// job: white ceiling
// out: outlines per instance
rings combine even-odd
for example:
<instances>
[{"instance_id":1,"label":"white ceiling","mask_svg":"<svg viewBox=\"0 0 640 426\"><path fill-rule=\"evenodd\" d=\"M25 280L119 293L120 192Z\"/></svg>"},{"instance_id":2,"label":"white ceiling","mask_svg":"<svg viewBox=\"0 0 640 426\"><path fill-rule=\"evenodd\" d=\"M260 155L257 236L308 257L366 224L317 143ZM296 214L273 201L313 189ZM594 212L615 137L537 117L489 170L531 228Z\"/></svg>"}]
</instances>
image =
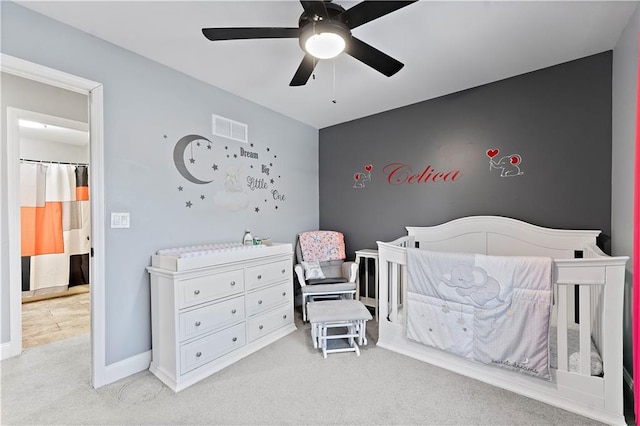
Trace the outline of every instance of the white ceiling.
<instances>
[{"instance_id":1,"label":"white ceiling","mask_svg":"<svg viewBox=\"0 0 640 426\"><path fill-rule=\"evenodd\" d=\"M310 79L306 86L288 87L303 55L296 39L247 40L212 42L203 37L201 28L238 26L296 27L302 8L298 1L235 1L95 1L81 2L35 1L17 2L22 5L206 82L317 128L321 128L539 69L612 49L637 6L637 2L625 1L528 1L421 1L354 29L353 35L404 63L405 67L389 79L344 53L335 60L335 84L332 60L321 61L316 68L314 80ZM358 2L334 0L347 9Z\"/></svg>"}]
</instances>

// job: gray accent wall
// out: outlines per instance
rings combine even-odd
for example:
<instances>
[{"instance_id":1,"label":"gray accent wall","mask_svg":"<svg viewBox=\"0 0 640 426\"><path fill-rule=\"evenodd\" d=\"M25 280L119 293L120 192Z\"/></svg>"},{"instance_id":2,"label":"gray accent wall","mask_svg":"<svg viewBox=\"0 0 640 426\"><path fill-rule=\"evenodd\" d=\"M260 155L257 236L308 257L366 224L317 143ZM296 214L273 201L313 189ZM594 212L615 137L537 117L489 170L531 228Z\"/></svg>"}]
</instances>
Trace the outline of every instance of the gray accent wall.
<instances>
[{"instance_id":1,"label":"gray accent wall","mask_svg":"<svg viewBox=\"0 0 640 426\"><path fill-rule=\"evenodd\" d=\"M433 225L468 215L498 215L516 218L544 227L603 230L602 246L608 249L611 232L611 195L612 51L603 53L331 127L320 130L320 228L344 231L349 256L353 258L355 249L376 248L376 240L388 241L406 234L405 226ZM493 160L505 157L505 169L492 168L487 153L490 148L500 150ZM372 165L370 181L362 174L357 181L354 174L365 172L365 165ZM522 175L508 175L515 171L513 165L518 165ZM404 168L395 171L391 163L401 163Z\"/></svg>"},{"instance_id":2,"label":"gray accent wall","mask_svg":"<svg viewBox=\"0 0 640 426\"><path fill-rule=\"evenodd\" d=\"M623 32L614 50L613 59L613 112L612 171L612 214L611 218L612 240L612 254L616 255L633 256L633 223L635 139L636 126L638 59L638 35L640 31L640 7L638 7ZM629 374L633 374L632 315L632 262L631 257L627 264L625 292L624 321L624 367Z\"/></svg>"},{"instance_id":3,"label":"gray accent wall","mask_svg":"<svg viewBox=\"0 0 640 426\"><path fill-rule=\"evenodd\" d=\"M213 242L240 241L247 227L255 236L270 237L272 241L293 243L298 232L318 228L318 130L190 77L114 45L9 2L2 2L1 40L3 53L101 83L104 88L104 116L105 216L108 221L112 212L130 212L131 229L112 229L108 223L104 223L106 252L95 254L106 259L106 360L109 365L147 351L151 348L149 278L144 268L150 264L150 257L157 249ZM173 151L179 139L192 133L211 140L212 150L203 139L200 146L193 145L184 157L186 162L192 154L196 161L191 172L213 183L201 186L185 179L174 166ZM249 125L250 146L212 136L212 113ZM245 207L232 211L232 197L224 193L234 182L240 185L249 202ZM9 311L2 309L2 324L9 323ZM256 178L253 190L248 187L248 177ZM1 270L6 271L6 257L3 251ZM6 188L2 187L2 205L6 204ZM256 155L242 156L240 147ZM2 343L9 339L3 328ZM2 278L3 294L8 283ZM6 222L4 211L0 216Z\"/></svg>"}]
</instances>

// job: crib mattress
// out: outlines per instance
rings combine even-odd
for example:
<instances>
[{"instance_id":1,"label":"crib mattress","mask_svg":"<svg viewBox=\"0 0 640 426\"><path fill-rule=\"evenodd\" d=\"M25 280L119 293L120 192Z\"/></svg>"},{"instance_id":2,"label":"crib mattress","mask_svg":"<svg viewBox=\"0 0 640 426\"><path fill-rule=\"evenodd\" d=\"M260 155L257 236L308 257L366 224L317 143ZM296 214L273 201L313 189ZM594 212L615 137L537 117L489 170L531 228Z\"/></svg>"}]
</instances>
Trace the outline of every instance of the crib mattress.
<instances>
[{"instance_id":1,"label":"crib mattress","mask_svg":"<svg viewBox=\"0 0 640 426\"><path fill-rule=\"evenodd\" d=\"M567 342L570 355L569 358L569 371L571 372L580 373L580 348L579 329L577 325L568 325ZM603 376L603 366L602 359L592 339L591 342L591 376ZM558 364L557 333L557 327L552 325L550 332L550 367L556 369Z\"/></svg>"}]
</instances>

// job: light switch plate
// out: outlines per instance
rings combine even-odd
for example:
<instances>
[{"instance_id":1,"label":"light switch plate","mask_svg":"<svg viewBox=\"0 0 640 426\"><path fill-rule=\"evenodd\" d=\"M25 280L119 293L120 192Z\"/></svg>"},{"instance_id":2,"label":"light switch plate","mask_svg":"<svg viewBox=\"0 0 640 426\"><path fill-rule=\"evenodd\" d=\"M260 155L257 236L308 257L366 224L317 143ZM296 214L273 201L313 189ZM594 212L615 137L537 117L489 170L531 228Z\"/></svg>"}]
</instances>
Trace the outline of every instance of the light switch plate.
<instances>
[{"instance_id":1,"label":"light switch plate","mask_svg":"<svg viewBox=\"0 0 640 426\"><path fill-rule=\"evenodd\" d=\"M111 228L130 228L130 213L126 212L127 213L117 212L111 212Z\"/></svg>"}]
</instances>

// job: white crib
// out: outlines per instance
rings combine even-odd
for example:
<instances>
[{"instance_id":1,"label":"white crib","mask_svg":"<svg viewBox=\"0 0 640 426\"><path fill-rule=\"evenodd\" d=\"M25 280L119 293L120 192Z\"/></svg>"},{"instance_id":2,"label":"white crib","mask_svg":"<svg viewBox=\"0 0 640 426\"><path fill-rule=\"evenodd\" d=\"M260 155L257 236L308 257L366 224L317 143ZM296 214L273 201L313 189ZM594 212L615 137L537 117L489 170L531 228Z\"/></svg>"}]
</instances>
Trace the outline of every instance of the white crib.
<instances>
[{"instance_id":1,"label":"white crib","mask_svg":"<svg viewBox=\"0 0 640 426\"><path fill-rule=\"evenodd\" d=\"M455 220L433 227L407 227L408 235L391 242L378 242L379 256L379 291L380 317L378 346L412 357L455 372L600 421L612 424L625 424L623 412L622 313L626 257L609 257L596 246L596 238L601 231L563 230L544 228L513 219L493 216L475 216ZM554 258L554 317L557 324L558 369L552 369L552 381L550 382L471 361L407 339L403 318L403 302L406 298L406 247L416 247L434 251L472 253L491 255L547 256ZM569 371L568 327L580 328L579 372ZM591 376L591 338L599 351L603 365L603 376Z\"/></svg>"}]
</instances>

